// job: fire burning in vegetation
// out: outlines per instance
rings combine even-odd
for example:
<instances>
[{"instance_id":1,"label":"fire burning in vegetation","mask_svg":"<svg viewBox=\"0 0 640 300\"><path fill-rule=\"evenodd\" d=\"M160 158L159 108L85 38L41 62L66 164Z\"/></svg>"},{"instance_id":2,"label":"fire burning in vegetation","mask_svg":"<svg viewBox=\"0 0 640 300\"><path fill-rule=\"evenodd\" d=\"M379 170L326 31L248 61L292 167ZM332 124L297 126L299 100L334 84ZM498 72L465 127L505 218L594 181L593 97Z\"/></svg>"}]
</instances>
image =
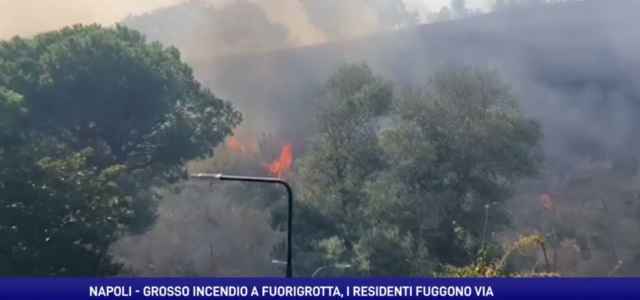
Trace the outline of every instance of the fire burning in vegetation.
<instances>
[{"instance_id":1,"label":"fire burning in vegetation","mask_svg":"<svg viewBox=\"0 0 640 300\"><path fill-rule=\"evenodd\" d=\"M226 147L230 152L235 153L243 153L247 154L250 153L254 153L254 154L258 152L258 141L254 138L248 138L249 134L243 134L241 135L235 135L229 138L226 143Z\"/></svg>"},{"instance_id":2,"label":"fire burning in vegetation","mask_svg":"<svg viewBox=\"0 0 640 300\"><path fill-rule=\"evenodd\" d=\"M281 177L287 172L291 169L293 161L293 150L291 144L286 144L282 149L279 158L270 164L266 165L266 170L272 175L277 177Z\"/></svg>"},{"instance_id":3,"label":"fire burning in vegetation","mask_svg":"<svg viewBox=\"0 0 640 300\"><path fill-rule=\"evenodd\" d=\"M292 168L294 157L292 144L285 144L280 151L279 157L272 162L263 164L265 170L271 175L277 177L282 177ZM241 155L246 158L249 157L253 157L258 160L260 160L261 156L257 141L253 140L250 143L244 142L249 139L232 136L227 141L225 147L232 153Z\"/></svg>"},{"instance_id":4,"label":"fire burning in vegetation","mask_svg":"<svg viewBox=\"0 0 640 300\"><path fill-rule=\"evenodd\" d=\"M233 152L244 152L244 147L239 141L236 137L230 137L228 141L227 142L227 148Z\"/></svg>"}]
</instances>

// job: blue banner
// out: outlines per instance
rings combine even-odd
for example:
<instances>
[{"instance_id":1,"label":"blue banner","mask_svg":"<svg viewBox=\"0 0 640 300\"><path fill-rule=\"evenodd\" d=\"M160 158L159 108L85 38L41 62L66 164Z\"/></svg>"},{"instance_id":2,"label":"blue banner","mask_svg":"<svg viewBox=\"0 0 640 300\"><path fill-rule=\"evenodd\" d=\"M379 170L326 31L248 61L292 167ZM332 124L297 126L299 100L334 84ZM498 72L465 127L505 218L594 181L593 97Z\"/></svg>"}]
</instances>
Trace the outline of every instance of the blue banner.
<instances>
[{"instance_id":1,"label":"blue banner","mask_svg":"<svg viewBox=\"0 0 640 300\"><path fill-rule=\"evenodd\" d=\"M119 278L99 279L57 278L26 279L0 279L0 299L156 299L347 299L640 299L640 279L631 278L609 279L563 279L559 278L521 279L435 279L401 278L359 279L291 279L269 278L227 278L223 279L211 278Z\"/></svg>"}]
</instances>

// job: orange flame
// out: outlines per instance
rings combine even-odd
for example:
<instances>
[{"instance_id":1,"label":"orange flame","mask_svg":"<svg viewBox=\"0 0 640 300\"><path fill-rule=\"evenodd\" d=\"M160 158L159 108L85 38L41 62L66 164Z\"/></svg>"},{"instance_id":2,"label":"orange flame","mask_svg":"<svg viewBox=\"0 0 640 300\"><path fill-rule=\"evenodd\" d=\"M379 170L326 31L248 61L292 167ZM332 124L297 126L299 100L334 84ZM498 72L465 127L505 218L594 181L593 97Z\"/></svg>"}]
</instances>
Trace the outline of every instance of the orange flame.
<instances>
[{"instance_id":1,"label":"orange flame","mask_svg":"<svg viewBox=\"0 0 640 300\"><path fill-rule=\"evenodd\" d=\"M235 136L230 136L226 143L226 148L232 152L237 153L249 154L252 153L257 153L258 149L257 141L253 138L250 138L246 136L235 135Z\"/></svg>"},{"instance_id":2,"label":"orange flame","mask_svg":"<svg viewBox=\"0 0 640 300\"><path fill-rule=\"evenodd\" d=\"M277 177L282 177L285 173L291 169L293 161L293 150L291 144L286 144L281 151L279 159L276 160L270 164L267 165L266 168L268 172Z\"/></svg>"},{"instance_id":3,"label":"orange flame","mask_svg":"<svg viewBox=\"0 0 640 300\"><path fill-rule=\"evenodd\" d=\"M244 147L243 146L236 137L230 137L227 142L227 148L233 152L242 152L244 151Z\"/></svg>"}]
</instances>

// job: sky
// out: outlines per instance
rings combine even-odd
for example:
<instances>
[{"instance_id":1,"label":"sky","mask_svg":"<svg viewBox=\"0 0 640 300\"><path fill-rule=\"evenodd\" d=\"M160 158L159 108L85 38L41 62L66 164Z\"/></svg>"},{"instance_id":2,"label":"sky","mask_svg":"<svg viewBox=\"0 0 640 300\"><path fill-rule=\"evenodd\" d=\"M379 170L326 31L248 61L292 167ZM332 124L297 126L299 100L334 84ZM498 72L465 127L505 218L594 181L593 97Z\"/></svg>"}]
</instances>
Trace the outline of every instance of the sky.
<instances>
[{"instance_id":1,"label":"sky","mask_svg":"<svg viewBox=\"0 0 640 300\"><path fill-rule=\"evenodd\" d=\"M66 25L81 23L97 23L110 25L129 15L136 15L175 4L186 0L0 0L0 39L5 39L17 35L31 35L38 32L53 30ZM443 6L448 4L450 0L403 0L411 8L418 11L438 10ZM485 8L490 0L467 0L468 6L472 8ZM218 2L224 2L230 0L208 0Z\"/></svg>"}]
</instances>

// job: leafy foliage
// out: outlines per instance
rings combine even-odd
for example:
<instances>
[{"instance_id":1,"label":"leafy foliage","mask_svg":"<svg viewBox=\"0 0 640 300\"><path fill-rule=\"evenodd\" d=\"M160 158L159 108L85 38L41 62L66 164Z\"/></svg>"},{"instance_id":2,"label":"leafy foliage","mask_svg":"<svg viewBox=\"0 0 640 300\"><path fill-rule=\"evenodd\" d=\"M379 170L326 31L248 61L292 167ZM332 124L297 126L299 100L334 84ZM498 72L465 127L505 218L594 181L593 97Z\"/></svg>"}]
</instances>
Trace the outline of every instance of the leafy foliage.
<instances>
[{"instance_id":1,"label":"leafy foliage","mask_svg":"<svg viewBox=\"0 0 640 300\"><path fill-rule=\"evenodd\" d=\"M303 188L303 199L308 210L315 210L330 218L322 223L327 222L333 224L320 229L326 234L328 239L338 239L351 252L359 235L357 228L364 225L362 222L365 218L361 209L366 198L363 192L364 185L377 169L382 168L382 149L378 146L377 127L377 120L390 109L392 91L390 84L374 76L367 65L349 65L341 68L328 82L325 95L322 99L320 111L317 116L317 134L312 142L313 148L301 161L301 184ZM324 241L307 241L300 242L301 248L315 247L316 243L324 244ZM302 272L313 272L310 268Z\"/></svg>"},{"instance_id":2,"label":"leafy foliage","mask_svg":"<svg viewBox=\"0 0 640 300\"><path fill-rule=\"evenodd\" d=\"M415 236L432 236L431 252L448 263L463 263L478 250L487 231L495 231L507 222L501 205L509 196L514 184L521 178L535 174L540 160L540 149L536 146L541 136L537 123L523 117L507 87L492 72L470 69L452 69L436 74L426 91L409 91L398 104L399 123L383 133L383 146L390 162L389 176L379 177L378 185L396 187L394 201L377 201L382 205L394 202L393 206L380 207L378 211L391 217L396 211L407 211L404 217L405 229ZM487 205L491 205L492 228L487 228L484 224L489 213Z\"/></svg>"},{"instance_id":3,"label":"leafy foliage","mask_svg":"<svg viewBox=\"0 0 640 300\"><path fill-rule=\"evenodd\" d=\"M538 142L541 136L539 126L521 114L516 101L506 86L490 71L470 69L446 69L436 74L424 90L405 90L394 100L391 85L376 77L363 65L350 65L342 68L329 80L325 110L318 114L318 131L311 150L303 157L300 170L304 201L319 211L331 226L318 228L325 237L303 244L317 250L326 261L347 261L353 265L354 274L383 275L431 275L443 265L465 265L471 263L479 252L492 242L488 234L509 223L501 204L508 197L518 179L535 174L541 157Z\"/></svg>"},{"instance_id":4,"label":"leafy foliage","mask_svg":"<svg viewBox=\"0 0 640 300\"><path fill-rule=\"evenodd\" d=\"M194 80L191 69L180 61L178 50L147 42L141 34L123 27L107 29L95 25L68 27L61 30L42 34L30 39L17 38L0 44L0 126L0 234L4 237L0 242L0 273L17 275L96 275L113 273L118 269L111 262L106 249L124 230L141 230L153 220L155 196L151 189L152 185L178 179L183 173L183 164L188 160L209 155L212 148L222 140L240 120L240 115L227 103L217 98Z\"/></svg>"},{"instance_id":5,"label":"leafy foliage","mask_svg":"<svg viewBox=\"0 0 640 300\"><path fill-rule=\"evenodd\" d=\"M547 277L554 277L560 275L549 271L550 266L544 239L541 235L529 235L527 236L522 236L511 244L506 252L501 257L493 258L485 251L481 252L477 259L477 261L467 266L461 267L447 267L443 276L454 277ZM523 253L534 256L537 249L539 249L545 262L546 271L537 271L535 264L532 271L510 270L507 268L508 260L516 253Z\"/></svg>"}]
</instances>

